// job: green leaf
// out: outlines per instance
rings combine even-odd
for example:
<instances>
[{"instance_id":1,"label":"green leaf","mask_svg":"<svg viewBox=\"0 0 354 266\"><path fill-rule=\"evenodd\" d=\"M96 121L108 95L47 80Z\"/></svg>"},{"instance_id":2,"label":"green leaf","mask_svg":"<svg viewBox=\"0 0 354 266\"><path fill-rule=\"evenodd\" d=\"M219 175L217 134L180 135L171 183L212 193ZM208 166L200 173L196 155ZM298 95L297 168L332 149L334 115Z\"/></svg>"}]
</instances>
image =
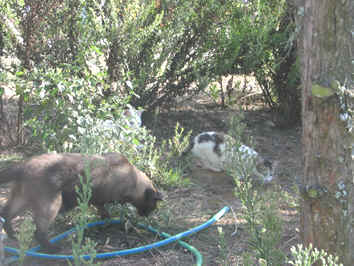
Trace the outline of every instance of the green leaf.
<instances>
[{"instance_id":1,"label":"green leaf","mask_svg":"<svg viewBox=\"0 0 354 266\"><path fill-rule=\"evenodd\" d=\"M319 84L314 84L312 87L312 95L321 98L326 98L334 94L335 93L331 88L318 85Z\"/></svg>"},{"instance_id":2,"label":"green leaf","mask_svg":"<svg viewBox=\"0 0 354 266\"><path fill-rule=\"evenodd\" d=\"M16 72L16 76L19 77L23 77L21 76L25 75L25 72L21 71L17 71L19 72Z\"/></svg>"}]
</instances>

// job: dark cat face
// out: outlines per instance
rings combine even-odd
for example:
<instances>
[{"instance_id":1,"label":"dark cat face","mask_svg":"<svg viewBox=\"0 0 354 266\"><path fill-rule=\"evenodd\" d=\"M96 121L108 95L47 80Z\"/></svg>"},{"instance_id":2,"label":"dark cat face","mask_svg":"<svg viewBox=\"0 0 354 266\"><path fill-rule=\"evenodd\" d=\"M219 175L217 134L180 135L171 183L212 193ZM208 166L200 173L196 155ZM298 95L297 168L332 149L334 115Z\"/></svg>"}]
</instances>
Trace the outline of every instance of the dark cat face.
<instances>
[{"instance_id":1,"label":"dark cat face","mask_svg":"<svg viewBox=\"0 0 354 266\"><path fill-rule=\"evenodd\" d=\"M149 188L145 190L144 195L144 199L142 199L140 203L137 207L138 213L141 216L147 216L158 207L157 206L158 201L162 201L163 200L162 195L159 191L156 191L150 188Z\"/></svg>"}]
</instances>

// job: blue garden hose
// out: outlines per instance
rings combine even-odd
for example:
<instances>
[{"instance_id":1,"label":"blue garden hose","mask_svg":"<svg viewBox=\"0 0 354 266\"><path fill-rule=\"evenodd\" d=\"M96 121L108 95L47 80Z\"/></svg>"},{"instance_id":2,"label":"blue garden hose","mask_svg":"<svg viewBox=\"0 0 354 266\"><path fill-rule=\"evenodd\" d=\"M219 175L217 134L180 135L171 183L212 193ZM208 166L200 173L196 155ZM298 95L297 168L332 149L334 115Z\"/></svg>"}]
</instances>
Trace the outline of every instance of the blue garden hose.
<instances>
[{"instance_id":1,"label":"blue garden hose","mask_svg":"<svg viewBox=\"0 0 354 266\"><path fill-rule=\"evenodd\" d=\"M202 257L197 249L180 240L181 239L191 235L204 229L208 227L217 221L226 213L230 210L229 207L226 206L223 208L210 219L206 222L200 225L188 230L173 236L163 232L161 233L152 227L141 224L138 224L139 227L146 229L154 233L166 238L166 239L150 244L139 247L117 251L111 252L100 253L95 255L94 259L100 259L126 255L138 253L163 246L173 242L177 241L183 246L192 252L196 257L197 265L202 265ZM40 249L40 246L37 246L25 252L26 255L36 257L48 259L56 259L73 260L73 255L49 254L41 253L36 251ZM88 228L100 225L109 224L118 224L122 221L118 220L110 220L106 221L100 221L87 224L85 228ZM51 243L54 243L66 237L76 231L75 227L57 236L50 240ZM10 247L4 247L5 251L18 255L20 254L20 250ZM80 257L86 260L91 259L91 255L83 255ZM15 257L16 259L19 257Z\"/></svg>"}]
</instances>

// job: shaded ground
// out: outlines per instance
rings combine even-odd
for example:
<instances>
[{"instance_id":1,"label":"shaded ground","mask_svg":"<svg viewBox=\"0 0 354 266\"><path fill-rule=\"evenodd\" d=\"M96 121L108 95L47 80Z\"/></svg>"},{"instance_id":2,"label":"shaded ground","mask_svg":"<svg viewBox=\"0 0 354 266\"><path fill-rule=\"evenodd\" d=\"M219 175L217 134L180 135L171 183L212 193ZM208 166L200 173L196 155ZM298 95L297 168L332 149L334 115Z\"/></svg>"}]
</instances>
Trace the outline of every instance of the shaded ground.
<instances>
[{"instance_id":1,"label":"shaded ground","mask_svg":"<svg viewBox=\"0 0 354 266\"><path fill-rule=\"evenodd\" d=\"M217 174L196 168L192 168L189 176L193 184L187 187L165 191L166 198L159 210L151 219L160 225L158 229L172 235L181 232L205 222L224 206L229 206L232 210L213 226L184 240L200 251L203 257L204 265L242 265L241 255L247 248L247 234L243 221L239 219L240 202L233 193L234 186L231 178L222 174ZM293 190L294 181L301 173L300 129L296 128L284 130L272 126L270 113L258 108L245 112L246 133L254 137L256 150L266 157L279 162L275 183L264 186L264 190L280 189L295 197ZM144 123L160 139L173 136L176 121L187 130L193 130L193 135L209 130L228 131L228 119L238 111L228 109L222 110L202 103L190 109L181 107L167 113L162 113L153 121L149 114L145 114ZM194 256L187 250L176 243L167 246L135 255L114 258L101 261L103 265L192 265L196 262ZM126 234L114 227L109 227L94 231L89 234L94 234L94 238L98 243L97 252L106 252L139 246L156 241L156 236L143 230L131 230ZM284 203L280 211L284 224L284 230L280 249L287 253L290 247L298 242L297 230L299 223L297 210ZM67 262L57 262L28 258L24 265L67 265ZM61 232L71 226L58 220L55 225L56 230L60 226ZM3 205L7 190L4 186L0 192L0 204ZM70 243L63 243L63 253L70 253ZM12 240L7 240L6 244L12 246L16 243ZM222 229L223 237L218 232L218 227ZM2 154L9 153L1 150ZM0 168L4 164L0 162Z\"/></svg>"}]
</instances>

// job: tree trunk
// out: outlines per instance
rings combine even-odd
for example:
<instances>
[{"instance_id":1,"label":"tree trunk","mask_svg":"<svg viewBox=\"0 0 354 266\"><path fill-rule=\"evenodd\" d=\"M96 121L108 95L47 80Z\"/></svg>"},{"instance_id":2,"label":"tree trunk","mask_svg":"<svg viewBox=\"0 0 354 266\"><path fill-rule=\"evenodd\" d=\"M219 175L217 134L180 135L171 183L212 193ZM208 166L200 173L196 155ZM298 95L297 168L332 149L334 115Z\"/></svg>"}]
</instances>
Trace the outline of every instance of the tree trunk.
<instances>
[{"instance_id":1,"label":"tree trunk","mask_svg":"<svg viewBox=\"0 0 354 266\"><path fill-rule=\"evenodd\" d=\"M353 0L324 0L320 1L312 0L306 0L299 4L299 14L303 17L301 42L302 70L302 104L304 171L301 190L302 194L301 229L301 236L305 245L311 243L317 248L326 250L330 254L337 255L345 265L353 265L354 259L354 235L353 222L354 216L353 205L354 199L352 163L351 153L353 138L351 111L353 107L352 53L353 9Z\"/></svg>"}]
</instances>

